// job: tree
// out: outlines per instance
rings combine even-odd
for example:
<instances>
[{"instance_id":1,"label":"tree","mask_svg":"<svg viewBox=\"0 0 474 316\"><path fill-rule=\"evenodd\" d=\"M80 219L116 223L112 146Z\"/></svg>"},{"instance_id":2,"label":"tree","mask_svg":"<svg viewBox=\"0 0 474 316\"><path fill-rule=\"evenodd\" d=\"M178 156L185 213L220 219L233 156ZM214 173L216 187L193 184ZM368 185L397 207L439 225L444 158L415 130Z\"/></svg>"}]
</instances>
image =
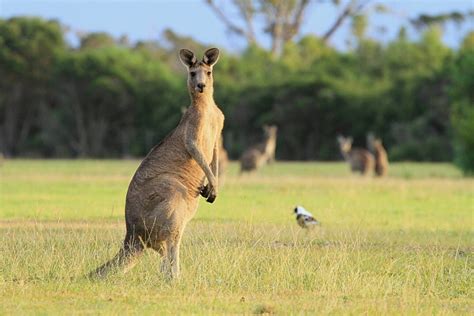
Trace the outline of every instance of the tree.
<instances>
[{"instance_id":1,"label":"tree","mask_svg":"<svg viewBox=\"0 0 474 316\"><path fill-rule=\"evenodd\" d=\"M223 5L214 0L206 0L206 2L216 15L226 26L231 33L246 38L248 45L258 45L255 33L255 27L261 19L263 22L263 31L270 37L271 45L270 51L273 57L277 57L281 56L286 45L293 40L299 34L304 21L305 14L311 6L311 0L234 0L231 2L233 7L242 21L240 23L230 18ZM334 5L341 8L339 13L333 22L321 36L323 42L327 42L341 26L347 18L359 15L364 8L369 4L370 0L350 0L346 1L330 0Z\"/></svg>"},{"instance_id":2,"label":"tree","mask_svg":"<svg viewBox=\"0 0 474 316\"><path fill-rule=\"evenodd\" d=\"M116 42L114 38L108 34L104 32L92 32L94 33L79 34L80 40L80 48L82 49L93 48L108 47L115 46Z\"/></svg>"},{"instance_id":3,"label":"tree","mask_svg":"<svg viewBox=\"0 0 474 316\"><path fill-rule=\"evenodd\" d=\"M452 160L454 138L456 160L468 173L474 160L473 155L473 61L474 34L467 36L459 50L454 51L442 43L440 26L429 26L417 41L410 40L402 28L398 38L385 45L365 35L366 20L366 10L346 19L353 22L354 49L341 52L327 44L322 38L312 34L294 38L285 44L280 58L272 58L272 52L256 45L250 45L240 53L224 55L215 73L215 98L227 117L224 134L226 147L235 159L247 145L260 137L262 124L277 124L279 128L277 155L283 159L339 159L335 136L340 133L353 135L357 146L364 145L367 131L372 131L382 138L392 160ZM181 109L189 104L183 67L177 63L176 51L183 46L204 50L204 46L192 38L167 30L159 40L130 45L125 38L117 41L107 34L92 33L80 48L66 47L60 23L34 18L18 18L0 21L0 146L8 155L52 157L117 157L143 155L175 127L181 116Z\"/></svg>"},{"instance_id":4,"label":"tree","mask_svg":"<svg viewBox=\"0 0 474 316\"><path fill-rule=\"evenodd\" d=\"M446 24L450 23L454 23L458 27L469 19L472 19L474 16L474 11L470 11L465 13L454 11L449 13L444 13L436 15L421 14L417 17L409 20L411 24L415 29L419 30L423 30L430 27L435 25L443 27Z\"/></svg>"},{"instance_id":5,"label":"tree","mask_svg":"<svg viewBox=\"0 0 474 316\"><path fill-rule=\"evenodd\" d=\"M474 32L470 32L464 40L451 72L451 78L450 95L453 101L453 105L451 115L451 120L454 131L455 153L455 161L461 168L466 175L474 175L474 93L472 88L474 85Z\"/></svg>"},{"instance_id":6,"label":"tree","mask_svg":"<svg viewBox=\"0 0 474 316\"><path fill-rule=\"evenodd\" d=\"M0 102L0 150L4 151L6 155L14 155L21 152L22 147L27 146L27 142L35 141L35 136L30 133L38 124L37 118L40 112L48 104L48 87L51 77L53 68L58 55L65 47L61 26L57 21L53 20L46 21L39 18L32 18L18 17L5 20L0 19L0 88L4 95Z\"/></svg>"},{"instance_id":7,"label":"tree","mask_svg":"<svg viewBox=\"0 0 474 316\"><path fill-rule=\"evenodd\" d=\"M62 114L61 120L68 125L68 134L56 142L63 142L75 156L92 156L97 157L112 156L126 156L134 154L144 154L155 142L166 134L178 120L179 112L178 101L182 100L185 93L177 93L177 82L165 67L159 61L150 61L141 53L118 47L110 47L72 52L64 55L57 67L57 82L58 88L57 98ZM144 135L143 139L147 138L145 130L154 128L153 139L132 144L132 140ZM50 134L59 134L54 129Z\"/></svg>"}]
</instances>

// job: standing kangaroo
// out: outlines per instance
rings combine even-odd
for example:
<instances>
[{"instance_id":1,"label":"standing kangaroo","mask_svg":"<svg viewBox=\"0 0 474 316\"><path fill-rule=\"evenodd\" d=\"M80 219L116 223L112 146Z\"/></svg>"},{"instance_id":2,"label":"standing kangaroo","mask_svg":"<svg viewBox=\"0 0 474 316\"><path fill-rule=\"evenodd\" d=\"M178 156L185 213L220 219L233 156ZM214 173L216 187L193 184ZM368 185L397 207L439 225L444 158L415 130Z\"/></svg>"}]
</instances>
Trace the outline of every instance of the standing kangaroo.
<instances>
[{"instance_id":1,"label":"standing kangaroo","mask_svg":"<svg viewBox=\"0 0 474 316\"><path fill-rule=\"evenodd\" d=\"M275 158L276 143L277 137L277 127L273 125L269 126L264 124L263 128L264 132L264 139L262 142L248 148L242 155L240 160L241 164L241 172L255 170L261 167L267 163L274 162Z\"/></svg>"},{"instance_id":2,"label":"standing kangaroo","mask_svg":"<svg viewBox=\"0 0 474 316\"><path fill-rule=\"evenodd\" d=\"M376 175L381 177L387 175L388 171L389 164L387 152L383 146L381 139L375 137L370 133L367 137L368 148L374 153L375 161L375 166L374 170Z\"/></svg>"},{"instance_id":3,"label":"standing kangaroo","mask_svg":"<svg viewBox=\"0 0 474 316\"><path fill-rule=\"evenodd\" d=\"M180 50L179 57L188 70L187 86L191 99L191 106L187 109L177 127L149 152L138 168L130 183L126 198L125 214L126 224L126 235L122 247L114 258L89 274L90 277L105 277L111 270L121 267L126 271L132 267L145 248L152 248L162 255L161 271L169 278L176 278L179 274L179 251L181 239L186 225L196 212L200 194L211 204L217 196L219 141L225 117L215 103L213 97L213 81L212 70L219 57L219 51L216 47L206 50L202 61L198 61L193 52L186 49Z\"/></svg>"},{"instance_id":4,"label":"standing kangaroo","mask_svg":"<svg viewBox=\"0 0 474 316\"><path fill-rule=\"evenodd\" d=\"M265 154L267 161L267 163L273 163L275 160L276 143L277 139L277 133L278 129L277 126L273 125L265 125L263 126L265 138L264 142L258 145L260 150Z\"/></svg>"},{"instance_id":5,"label":"standing kangaroo","mask_svg":"<svg viewBox=\"0 0 474 316\"><path fill-rule=\"evenodd\" d=\"M361 174L366 175L373 169L374 165L374 158L372 154L367 150L360 148L352 148L352 143L353 141L351 137L347 138L339 135L337 139L339 144L341 153L346 161L350 164L351 170L354 172L360 172Z\"/></svg>"}]
</instances>

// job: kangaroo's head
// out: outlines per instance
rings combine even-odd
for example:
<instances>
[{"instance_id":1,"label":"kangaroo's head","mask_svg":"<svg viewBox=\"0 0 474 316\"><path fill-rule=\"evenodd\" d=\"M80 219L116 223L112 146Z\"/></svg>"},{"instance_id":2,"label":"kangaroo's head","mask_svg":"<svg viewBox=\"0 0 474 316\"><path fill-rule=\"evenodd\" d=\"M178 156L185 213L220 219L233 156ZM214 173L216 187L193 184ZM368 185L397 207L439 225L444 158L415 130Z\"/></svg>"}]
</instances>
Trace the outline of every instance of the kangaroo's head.
<instances>
[{"instance_id":1,"label":"kangaroo's head","mask_svg":"<svg viewBox=\"0 0 474 316\"><path fill-rule=\"evenodd\" d=\"M340 148L341 151L346 153L350 151L351 149L353 140L352 137L347 137L347 138L343 136L338 136L338 138L337 138Z\"/></svg>"},{"instance_id":2,"label":"kangaroo's head","mask_svg":"<svg viewBox=\"0 0 474 316\"><path fill-rule=\"evenodd\" d=\"M264 125L263 127L264 133L264 137L266 140L275 139L276 139L277 133L277 126L273 125Z\"/></svg>"},{"instance_id":3,"label":"kangaroo's head","mask_svg":"<svg viewBox=\"0 0 474 316\"><path fill-rule=\"evenodd\" d=\"M213 92L213 76L212 72L214 64L216 63L219 57L219 50L216 48L211 48L205 51L202 61L198 61L193 52L187 49L180 49L179 56L181 61L188 70L188 78L187 83L188 89L191 95L198 95Z\"/></svg>"}]
</instances>

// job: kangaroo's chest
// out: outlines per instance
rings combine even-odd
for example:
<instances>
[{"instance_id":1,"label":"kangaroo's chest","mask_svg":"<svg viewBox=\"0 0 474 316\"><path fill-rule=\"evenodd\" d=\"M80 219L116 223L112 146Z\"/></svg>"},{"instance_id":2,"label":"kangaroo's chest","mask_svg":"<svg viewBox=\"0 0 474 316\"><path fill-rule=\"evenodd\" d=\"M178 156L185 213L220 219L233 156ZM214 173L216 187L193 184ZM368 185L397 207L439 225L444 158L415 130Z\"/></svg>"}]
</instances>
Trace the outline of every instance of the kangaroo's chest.
<instances>
[{"instance_id":1,"label":"kangaroo's chest","mask_svg":"<svg viewBox=\"0 0 474 316\"><path fill-rule=\"evenodd\" d=\"M208 162L212 160L214 148L222 129L222 123L220 119L219 113L215 111L206 114L205 122L202 126L201 131L198 136L199 137L198 142L205 157Z\"/></svg>"}]
</instances>

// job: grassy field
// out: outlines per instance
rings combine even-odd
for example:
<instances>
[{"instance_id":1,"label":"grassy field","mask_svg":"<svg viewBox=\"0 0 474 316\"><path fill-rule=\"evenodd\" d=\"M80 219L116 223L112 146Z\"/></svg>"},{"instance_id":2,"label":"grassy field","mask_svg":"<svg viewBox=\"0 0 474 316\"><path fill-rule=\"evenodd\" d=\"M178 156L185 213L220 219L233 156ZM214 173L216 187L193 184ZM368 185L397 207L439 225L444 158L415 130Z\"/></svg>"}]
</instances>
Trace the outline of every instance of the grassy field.
<instances>
[{"instance_id":1,"label":"grassy field","mask_svg":"<svg viewBox=\"0 0 474 316\"><path fill-rule=\"evenodd\" d=\"M387 179L367 179L349 174L346 164L339 163L277 163L253 175L237 176L237 165L232 164L215 204L201 203L197 214L186 230L181 250L182 278L168 284L158 273L161 258L149 250L137 267L127 274L116 274L101 282L93 282L80 278L83 274L114 255L124 236L123 209L127 185L139 161L44 161L12 160L0 167L0 314L98 314L137 313L250 314L254 313L301 314L474 314L473 286L474 282L474 180L462 177L450 164L394 164ZM303 231L296 225L292 211L297 203L311 210L322 225L313 231Z\"/></svg>"}]
</instances>

